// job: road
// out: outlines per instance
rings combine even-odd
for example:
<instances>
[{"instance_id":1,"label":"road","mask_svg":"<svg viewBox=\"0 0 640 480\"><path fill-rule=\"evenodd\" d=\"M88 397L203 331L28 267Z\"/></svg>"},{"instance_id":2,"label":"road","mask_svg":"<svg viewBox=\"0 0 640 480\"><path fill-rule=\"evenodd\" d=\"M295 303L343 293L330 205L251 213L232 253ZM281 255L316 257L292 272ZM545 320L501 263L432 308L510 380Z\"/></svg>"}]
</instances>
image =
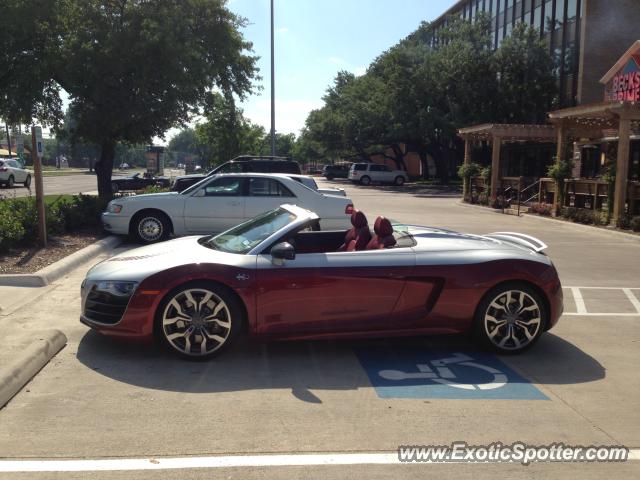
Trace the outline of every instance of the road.
<instances>
[{"instance_id":1,"label":"road","mask_svg":"<svg viewBox=\"0 0 640 480\"><path fill-rule=\"evenodd\" d=\"M85 174L62 175L50 176L43 177L44 195L63 194L92 193L97 192L97 182L95 174ZM4 188L0 188L0 196L4 196L9 198L16 197L22 197L31 195L35 195L35 186L32 182L31 189L28 189L21 186L17 186L12 189ZM177 170L166 170L166 176L173 177L184 172ZM130 175L133 173L129 173L114 171L113 177Z\"/></svg>"},{"instance_id":2,"label":"road","mask_svg":"<svg viewBox=\"0 0 640 480\"><path fill-rule=\"evenodd\" d=\"M458 200L434 195L432 191L353 186L347 183L320 182L324 185L341 185L372 223L378 214L409 223L429 224L472 232L517 231L535 235L550 245L548 253L558 268L566 292L566 315L528 352L515 356L496 356L481 352L465 337L432 337L386 340L292 342L266 344L243 341L220 357L205 363L184 361L155 348L115 342L95 334L79 323L78 286L90 264L73 272L66 280L33 295L33 300L20 311L0 319L3 332L32 328L37 321L65 331L70 343L0 413L0 456L9 459L67 459L76 463L48 467L57 472L0 473L0 478L107 478L111 479L174 478L421 478L454 476L458 478L631 478L640 476L640 462L586 464L582 463L471 465L433 464L405 465L390 464L398 445L446 445L459 440L474 445L505 444L520 441L535 445L623 445L640 448L640 348L640 313L631 299L640 297L640 240L561 222L496 214L488 210L458 205ZM472 358L451 367L459 385L476 385L471 393L465 388L436 385L428 380L384 384L380 380L382 369L416 373L416 363L435 365L444 358ZM381 464L331 465L345 460L345 454L372 453ZM163 464L165 456L175 458L174 469L157 472L145 470ZM265 454L285 455L279 464ZM71 465L86 472L60 472ZM103 459L115 459L111 466L93 462ZM97 471L101 468L117 468L123 471ZM118 459L141 459L130 464ZM41 464L29 463L30 468L44 468ZM329 457L300 456L319 453Z\"/></svg>"}]
</instances>

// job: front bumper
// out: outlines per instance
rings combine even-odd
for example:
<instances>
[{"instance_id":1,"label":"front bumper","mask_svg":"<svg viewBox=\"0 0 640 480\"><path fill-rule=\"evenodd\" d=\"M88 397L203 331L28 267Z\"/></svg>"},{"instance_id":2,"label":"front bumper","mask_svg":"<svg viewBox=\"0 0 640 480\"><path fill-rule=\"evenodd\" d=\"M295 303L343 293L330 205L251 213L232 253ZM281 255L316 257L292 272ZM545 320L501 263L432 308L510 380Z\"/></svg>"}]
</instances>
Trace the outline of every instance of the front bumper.
<instances>
[{"instance_id":1,"label":"front bumper","mask_svg":"<svg viewBox=\"0 0 640 480\"><path fill-rule=\"evenodd\" d=\"M101 218L102 225L105 230L111 233L125 235L129 233L129 226L131 217L125 215L106 212L103 212Z\"/></svg>"}]
</instances>

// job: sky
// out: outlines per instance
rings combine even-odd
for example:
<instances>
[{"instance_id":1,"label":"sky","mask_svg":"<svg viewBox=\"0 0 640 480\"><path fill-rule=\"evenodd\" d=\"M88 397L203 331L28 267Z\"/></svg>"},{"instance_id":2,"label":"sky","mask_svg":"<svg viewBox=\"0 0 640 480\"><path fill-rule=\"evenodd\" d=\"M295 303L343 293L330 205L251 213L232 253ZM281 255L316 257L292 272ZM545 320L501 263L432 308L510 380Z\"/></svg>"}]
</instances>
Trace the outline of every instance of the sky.
<instances>
[{"instance_id":1,"label":"sky","mask_svg":"<svg viewBox=\"0 0 640 480\"><path fill-rule=\"evenodd\" d=\"M357 75L365 73L367 66L379 55L418 28L421 22L434 20L454 4L456 0L274 0L275 48L276 132L299 134L309 112L322 106L322 97L339 70L348 70ZM270 0L229 0L227 5L230 10L247 19L248 25L243 30L244 38L253 43L255 54L259 56L258 66L260 70L262 91L249 97L242 105L246 117L270 131Z\"/></svg>"}]
</instances>

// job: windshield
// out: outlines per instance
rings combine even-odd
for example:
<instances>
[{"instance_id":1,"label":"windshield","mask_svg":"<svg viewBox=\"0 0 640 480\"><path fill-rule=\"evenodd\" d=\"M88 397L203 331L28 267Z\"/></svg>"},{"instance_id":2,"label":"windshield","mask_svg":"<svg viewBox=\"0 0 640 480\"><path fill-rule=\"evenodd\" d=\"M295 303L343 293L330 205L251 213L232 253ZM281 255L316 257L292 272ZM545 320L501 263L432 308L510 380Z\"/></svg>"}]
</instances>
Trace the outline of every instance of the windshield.
<instances>
[{"instance_id":1,"label":"windshield","mask_svg":"<svg viewBox=\"0 0 640 480\"><path fill-rule=\"evenodd\" d=\"M230 253L245 254L264 240L296 219L294 214L282 208L279 208L274 210L267 212L205 241L204 245L209 247Z\"/></svg>"}]
</instances>

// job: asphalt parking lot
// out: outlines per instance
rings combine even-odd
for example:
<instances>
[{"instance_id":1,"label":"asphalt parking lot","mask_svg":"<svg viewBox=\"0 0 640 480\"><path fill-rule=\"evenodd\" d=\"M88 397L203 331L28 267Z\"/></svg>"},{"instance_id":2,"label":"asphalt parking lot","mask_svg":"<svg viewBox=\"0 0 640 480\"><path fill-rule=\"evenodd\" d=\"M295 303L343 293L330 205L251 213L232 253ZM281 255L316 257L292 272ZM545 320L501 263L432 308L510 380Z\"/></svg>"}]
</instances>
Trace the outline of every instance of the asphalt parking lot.
<instances>
[{"instance_id":1,"label":"asphalt parking lot","mask_svg":"<svg viewBox=\"0 0 640 480\"><path fill-rule=\"evenodd\" d=\"M558 325L527 353L517 356L495 356L479 350L465 337L431 337L387 340L323 341L267 344L243 341L225 355L205 363L186 362L156 349L109 341L79 324L79 284L90 264L80 268L12 316L0 318L0 326L27 328L33 318L65 331L70 342L0 413L0 460L70 460L84 472L38 472L38 463L28 463L33 472L1 472L0 478L294 478L347 478L426 478L443 475L461 478L507 476L514 478L542 477L628 478L640 476L640 460L617 464L452 465L436 464L406 465L389 464L339 465L345 454L394 454L399 445L447 445L458 440L477 445L522 442L539 446L561 442L567 445L624 445L631 449L640 449L640 347L640 239L538 218L508 216L460 205L457 198L427 189L363 188L343 182L318 182L324 185L340 185L372 222L378 214L403 222L439 226L476 233L517 231L537 236L550 246L547 252L555 262L565 289L565 312ZM140 459L152 467L157 458L176 457L176 470L148 471L119 459ZM323 454L323 460L286 461L269 467L264 455ZM193 469L189 458L231 456L236 462ZM99 471L103 459L114 459L124 471Z\"/></svg>"}]
</instances>

